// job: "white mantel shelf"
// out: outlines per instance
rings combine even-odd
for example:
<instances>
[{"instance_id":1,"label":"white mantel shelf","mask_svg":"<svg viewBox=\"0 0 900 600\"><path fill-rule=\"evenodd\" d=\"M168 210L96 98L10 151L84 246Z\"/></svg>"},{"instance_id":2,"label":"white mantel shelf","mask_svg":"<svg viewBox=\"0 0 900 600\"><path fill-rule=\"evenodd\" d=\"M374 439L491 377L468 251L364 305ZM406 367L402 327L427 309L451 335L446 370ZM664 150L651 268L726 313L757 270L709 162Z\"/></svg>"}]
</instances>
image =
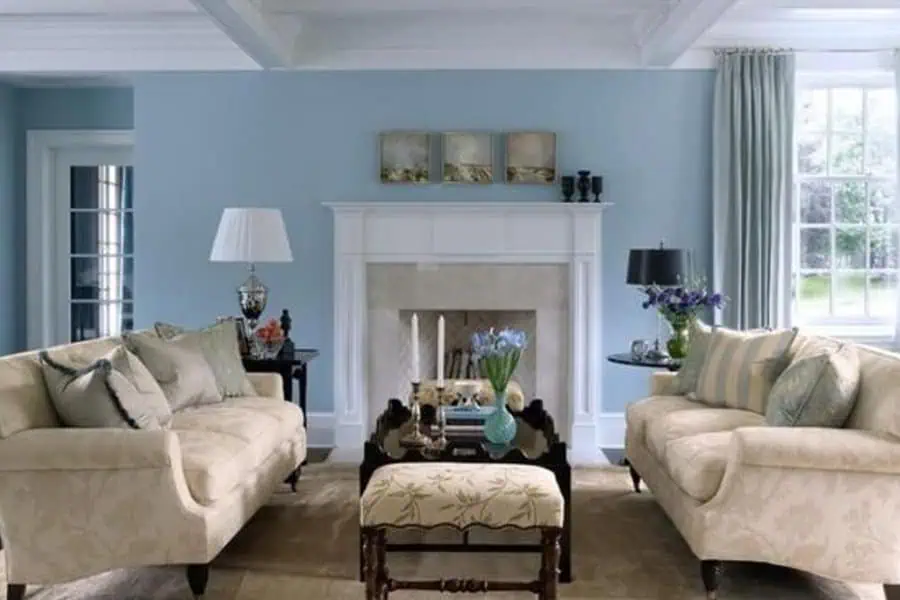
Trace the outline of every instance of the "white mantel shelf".
<instances>
[{"instance_id":1,"label":"white mantel shelf","mask_svg":"<svg viewBox=\"0 0 900 600\"><path fill-rule=\"evenodd\" d=\"M367 436L372 415L368 414L367 354L368 332L367 265L373 263L554 264L567 265L569 272L568 309L568 420L560 431L570 448L572 463L591 463L600 460L599 438L601 397L600 370L597 366L602 363L601 334L601 215L612 203L516 202L415 202L354 202L325 204L334 212L334 367L335 443L338 451L360 448Z\"/></svg>"}]
</instances>

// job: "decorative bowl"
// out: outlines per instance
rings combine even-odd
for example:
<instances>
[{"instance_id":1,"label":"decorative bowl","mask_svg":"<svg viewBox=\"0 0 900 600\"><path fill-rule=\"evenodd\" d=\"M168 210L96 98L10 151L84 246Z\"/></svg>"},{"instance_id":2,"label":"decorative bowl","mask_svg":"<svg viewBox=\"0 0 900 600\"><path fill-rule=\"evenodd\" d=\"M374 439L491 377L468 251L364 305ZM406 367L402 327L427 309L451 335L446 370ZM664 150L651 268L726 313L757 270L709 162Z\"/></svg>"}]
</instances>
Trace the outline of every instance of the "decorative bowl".
<instances>
[{"instance_id":1,"label":"decorative bowl","mask_svg":"<svg viewBox=\"0 0 900 600\"><path fill-rule=\"evenodd\" d=\"M273 359L278 356L284 344L284 338L279 338L270 340L266 340L254 335L253 338L253 353L255 357L265 359Z\"/></svg>"}]
</instances>

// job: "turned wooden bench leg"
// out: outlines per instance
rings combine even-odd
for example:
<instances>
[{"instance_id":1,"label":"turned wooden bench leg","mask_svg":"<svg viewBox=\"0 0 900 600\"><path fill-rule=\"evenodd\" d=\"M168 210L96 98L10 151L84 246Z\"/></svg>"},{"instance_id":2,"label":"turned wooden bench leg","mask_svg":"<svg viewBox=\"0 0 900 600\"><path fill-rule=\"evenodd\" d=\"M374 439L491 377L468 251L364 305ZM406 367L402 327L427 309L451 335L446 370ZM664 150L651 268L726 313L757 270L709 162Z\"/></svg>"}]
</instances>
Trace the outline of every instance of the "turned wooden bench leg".
<instances>
[{"instance_id":1,"label":"turned wooden bench leg","mask_svg":"<svg viewBox=\"0 0 900 600\"><path fill-rule=\"evenodd\" d=\"M715 600L717 596L717 592L724 567L722 561L714 560L703 560L701 563L701 575L707 596L708 600Z\"/></svg>"},{"instance_id":2,"label":"turned wooden bench leg","mask_svg":"<svg viewBox=\"0 0 900 600\"><path fill-rule=\"evenodd\" d=\"M366 528L362 531L363 539L363 573L365 585L365 600L380 600L379 596L378 581L378 546L379 530L370 528Z\"/></svg>"},{"instance_id":3,"label":"turned wooden bench leg","mask_svg":"<svg viewBox=\"0 0 900 600\"><path fill-rule=\"evenodd\" d=\"M885 598L887 600L900 600L900 584L884 584L883 587Z\"/></svg>"},{"instance_id":4,"label":"turned wooden bench leg","mask_svg":"<svg viewBox=\"0 0 900 600\"><path fill-rule=\"evenodd\" d=\"M544 528L541 533L542 554L540 580L542 591L539 595L540 600L558 600L559 563L561 550L560 546L561 530L557 528Z\"/></svg>"}]
</instances>

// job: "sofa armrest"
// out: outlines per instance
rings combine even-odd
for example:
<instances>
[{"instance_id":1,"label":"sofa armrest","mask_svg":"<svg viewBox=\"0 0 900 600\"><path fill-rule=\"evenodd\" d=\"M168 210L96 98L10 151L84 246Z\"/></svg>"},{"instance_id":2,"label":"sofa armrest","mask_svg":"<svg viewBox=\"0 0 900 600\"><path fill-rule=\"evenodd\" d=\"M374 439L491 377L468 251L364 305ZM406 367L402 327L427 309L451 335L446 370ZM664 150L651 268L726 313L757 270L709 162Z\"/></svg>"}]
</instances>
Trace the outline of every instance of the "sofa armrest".
<instances>
[{"instance_id":1,"label":"sofa armrest","mask_svg":"<svg viewBox=\"0 0 900 600\"><path fill-rule=\"evenodd\" d=\"M735 430L733 440L738 461L744 465L779 468L888 474L900 474L900 440L885 434L859 430L803 427L796 428L784 427L748 427Z\"/></svg>"},{"instance_id":2,"label":"sofa armrest","mask_svg":"<svg viewBox=\"0 0 900 600\"><path fill-rule=\"evenodd\" d=\"M673 389L675 378L677 374L676 372L664 371L656 371L651 374L650 396L659 396L674 395Z\"/></svg>"},{"instance_id":3,"label":"sofa armrest","mask_svg":"<svg viewBox=\"0 0 900 600\"><path fill-rule=\"evenodd\" d=\"M173 563L184 564L211 561L204 508L193 500L183 471L181 446L175 432L165 430L85 429L48 428L23 431L0 441L0 534L3 540L9 582L57 583L120 567Z\"/></svg>"},{"instance_id":4,"label":"sofa armrest","mask_svg":"<svg viewBox=\"0 0 900 600\"><path fill-rule=\"evenodd\" d=\"M162 430L91 429L52 428L27 430L11 436L0 443L0 471L99 470L143 469L148 468L171 468L176 462L180 466L180 448L175 432Z\"/></svg>"},{"instance_id":5,"label":"sofa armrest","mask_svg":"<svg viewBox=\"0 0 900 600\"><path fill-rule=\"evenodd\" d=\"M284 394L283 381L281 375L277 373L248 373L247 376L260 397L266 397L278 400L284 400Z\"/></svg>"}]
</instances>

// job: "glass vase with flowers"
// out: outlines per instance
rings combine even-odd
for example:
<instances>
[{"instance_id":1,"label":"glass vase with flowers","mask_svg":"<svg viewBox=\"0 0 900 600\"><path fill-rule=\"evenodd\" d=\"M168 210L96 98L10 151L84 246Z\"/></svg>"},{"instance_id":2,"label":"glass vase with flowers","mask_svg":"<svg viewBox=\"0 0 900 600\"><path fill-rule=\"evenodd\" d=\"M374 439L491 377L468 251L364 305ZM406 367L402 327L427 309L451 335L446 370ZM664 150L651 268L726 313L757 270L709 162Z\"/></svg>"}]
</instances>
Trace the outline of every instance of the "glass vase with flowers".
<instances>
[{"instance_id":1,"label":"glass vase with flowers","mask_svg":"<svg viewBox=\"0 0 900 600\"><path fill-rule=\"evenodd\" d=\"M667 343L667 349L671 358L680 359L686 356L689 348L691 327L701 313L709 309L720 309L725 306L726 298L721 294L708 291L704 279L697 279L678 286L664 287L653 285L642 289L645 299L642 304L643 309L655 308L666 321L673 332Z\"/></svg>"},{"instance_id":2,"label":"glass vase with flowers","mask_svg":"<svg viewBox=\"0 0 900 600\"><path fill-rule=\"evenodd\" d=\"M506 393L509 382L517 367L523 351L526 349L528 340L525 331L507 328L497 331L492 328L487 331L477 332L471 337L472 351L478 362L480 375L487 378L494 392L495 402L495 410L485 419L484 434L488 441L497 444L509 444L516 435L516 421L506 407Z\"/></svg>"}]
</instances>

